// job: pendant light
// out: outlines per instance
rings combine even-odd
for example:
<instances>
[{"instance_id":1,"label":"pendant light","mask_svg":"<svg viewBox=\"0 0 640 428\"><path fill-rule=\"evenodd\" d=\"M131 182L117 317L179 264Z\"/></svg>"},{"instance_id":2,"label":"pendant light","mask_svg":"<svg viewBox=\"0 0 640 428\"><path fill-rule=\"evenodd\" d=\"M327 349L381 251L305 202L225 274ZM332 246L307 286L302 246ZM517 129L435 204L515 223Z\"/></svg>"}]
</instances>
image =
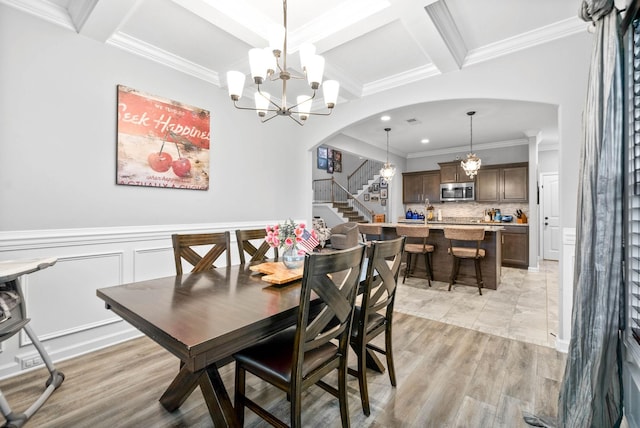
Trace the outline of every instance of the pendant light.
<instances>
[{"instance_id":1,"label":"pendant light","mask_svg":"<svg viewBox=\"0 0 640 428\"><path fill-rule=\"evenodd\" d=\"M387 181L391 181L391 180L395 174L396 170L395 166L389 163L389 132L392 128L385 128L387 135L387 143L386 158L386 162L380 170L380 176Z\"/></svg>"},{"instance_id":2,"label":"pendant light","mask_svg":"<svg viewBox=\"0 0 640 428\"><path fill-rule=\"evenodd\" d=\"M466 159L461 161L461 165L465 172L472 180L480 168L481 164L481 159L476 156L473 152L472 143L472 138L473 134L472 125L473 116L477 112L473 111L466 112L470 119L470 151L467 155Z\"/></svg>"}]
</instances>

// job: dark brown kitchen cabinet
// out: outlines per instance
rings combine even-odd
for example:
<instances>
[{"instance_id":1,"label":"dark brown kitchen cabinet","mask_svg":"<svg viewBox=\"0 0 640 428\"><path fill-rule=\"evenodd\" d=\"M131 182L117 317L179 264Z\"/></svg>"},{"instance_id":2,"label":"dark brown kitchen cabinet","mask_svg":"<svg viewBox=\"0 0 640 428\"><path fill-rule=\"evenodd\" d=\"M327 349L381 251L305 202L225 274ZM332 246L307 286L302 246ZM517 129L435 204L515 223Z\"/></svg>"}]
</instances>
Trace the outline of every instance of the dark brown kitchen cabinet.
<instances>
[{"instance_id":1,"label":"dark brown kitchen cabinet","mask_svg":"<svg viewBox=\"0 0 640 428\"><path fill-rule=\"evenodd\" d=\"M518 268L528 268L529 262L529 226L509 226L505 225L501 235L502 235L502 266Z\"/></svg>"},{"instance_id":2,"label":"dark brown kitchen cabinet","mask_svg":"<svg viewBox=\"0 0 640 428\"><path fill-rule=\"evenodd\" d=\"M403 173L403 203L425 203L427 198L431 203L439 201L440 172L436 170L434 171L423 171L419 172Z\"/></svg>"},{"instance_id":3,"label":"dark brown kitchen cabinet","mask_svg":"<svg viewBox=\"0 0 640 428\"><path fill-rule=\"evenodd\" d=\"M528 163L519 163L517 164L511 164L495 165L483 167L478 171L476 182L476 201L481 202L528 202Z\"/></svg>"},{"instance_id":4,"label":"dark brown kitchen cabinet","mask_svg":"<svg viewBox=\"0 0 640 428\"><path fill-rule=\"evenodd\" d=\"M476 201L481 202L494 202L499 200L500 190L500 168L491 168L481 167L477 174L475 192L476 190Z\"/></svg>"},{"instance_id":5,"label":"dark brown kitchen cabinet","mask_svg":"<svg viewBox=\"0 0 640 428\"><path fill-rule=\"evenodd\" d=\"M514 166L512 167L506 167L502 168L501 177L502 189L501 200L507 202L524 202L528 201L528 166Z\"/></svg>"},{"instance_id":6,"label":"dark brown kitchen cabinet","mask_svg":"<svg viewBox=\"0 0 640 428\"><path fill-rule=\"evenodd\" d=\"M460 161L453 161L455 162L439 163L440 169L440 183L449 183L470 182L474 179L469 178L462 167Z\"/></svg>"}]
</instances>

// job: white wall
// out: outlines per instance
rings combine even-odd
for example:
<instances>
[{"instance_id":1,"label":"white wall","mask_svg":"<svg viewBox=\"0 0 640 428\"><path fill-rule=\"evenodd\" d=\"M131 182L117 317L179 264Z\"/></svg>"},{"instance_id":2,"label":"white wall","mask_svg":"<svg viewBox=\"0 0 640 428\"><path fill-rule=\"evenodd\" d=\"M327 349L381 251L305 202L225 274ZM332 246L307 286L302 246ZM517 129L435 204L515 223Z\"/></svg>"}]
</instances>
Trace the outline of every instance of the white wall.
<instances>
[{"instance_id":1,"label":"white wall","mask_svg":"<svg viewBox=\"0 0 640 428\"><path fill-rule=\"evenodd\" d=\"M310 194L310 180L303 180L310 172L311 159L299 126L292 121L275 120L261 125L255 114L234 109L225 91L210 84L42 21L0 4L0 183L0 205L12 208L0 210L0 227L1 231L136 225L279 219L283 217L307 218L306 200L298 195ZM192 191L116 185L116 84L123 84L143 91L207 109L211 111L210 191Z\"/></svg>"}]
</instances>

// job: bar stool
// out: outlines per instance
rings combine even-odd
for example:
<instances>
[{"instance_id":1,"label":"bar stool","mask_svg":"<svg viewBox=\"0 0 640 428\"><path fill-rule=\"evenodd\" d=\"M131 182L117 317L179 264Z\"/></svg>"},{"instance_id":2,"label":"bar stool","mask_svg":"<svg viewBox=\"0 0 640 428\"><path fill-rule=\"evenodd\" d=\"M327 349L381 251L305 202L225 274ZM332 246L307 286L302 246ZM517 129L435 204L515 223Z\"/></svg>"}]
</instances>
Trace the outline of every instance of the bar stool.
<instances>
[{"instance_id":1,"label":"bar stool","mask_svg":"<svg viewBox=\"0 0 640 428\"><path fill-rule=\"evenodd\" d=\"M358 223L358 229L362 237L363 242L367 243L374 240L382 240L382 227L380 224L370 223Z\"/></svg>"},{"instance_id":2,"label":"bar stool","mask_svg":"<svg viewBox=\"0 0 640 428\"><path fill-rule=\"evenodd\" d=\"M431 288L431 281L433 278L433 273L431 261L435 246L427 243L427 239L429 235L429 226L420 226L396 225L396 234L407 238L404 249L407 256L406 263L405 274L403 280L403 285L407 277L415 276L411 270L412 255L424 255L428 283Z\"/></svg>"},{"instance_id":3,"label":"bar stool","mask_svg":"<svg viewBox=\"0 0 640 428\"><path fill-rule=\"evenodd\" d=\"M485 250L479 247L484 239L485 232L483 228L444 228L444 237L449 240L449 247L448 252L453 257L453 261L448 290L450 291L453 285L457 281L460 265L460 261L464 259L466 260L473 259L475 267L475 277L478 290L480 295L482 295L483 280L481 270L481 259L485 257ZM474 242L476 243L475 247L468 245L464 246L463 242ZM455 242L460 244L457 246L453 244Z\"/></svg>"}]
</instances>

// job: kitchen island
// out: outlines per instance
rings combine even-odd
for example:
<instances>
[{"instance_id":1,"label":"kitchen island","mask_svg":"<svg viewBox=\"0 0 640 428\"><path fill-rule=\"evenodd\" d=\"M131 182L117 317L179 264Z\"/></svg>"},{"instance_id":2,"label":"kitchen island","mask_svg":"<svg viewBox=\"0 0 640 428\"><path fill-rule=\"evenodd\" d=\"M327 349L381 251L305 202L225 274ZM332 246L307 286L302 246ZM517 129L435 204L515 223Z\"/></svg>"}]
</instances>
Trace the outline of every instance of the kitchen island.
<instances>
[{"instance_id":1,"label":"kitchen island","mask_svg":"<svg viewBox=\"0 0 640 428\"><path fill-rule=\"evenodd\" d=\"M460 227L483 228L485 232L485 238L481 245L486 254L481 262L481 266L484 288L496 290L500 284L501 268L501 231L504 229L502 225L494 223L488 224L479 223L467 224L439 222L427 223L430 229L428 243L434 245L435 249L432 255L432 263L434 280L448 283L453 262L452 257L448 254L449 240L444 237L444 227ZM382 223L382 239L391 239L397 237L395 223ZM474 264L462 262L460 266L459 276L475 276ZM419 277L421 271L426 276L424 257L417 257L415 272ZM474 280L462 279L471 286L476 286ZM458 281L455 285L464 285ZM475 247L475 242L468 245ZM415 225L425 225L422 222Z\"/></svg>"}]
</instances>

